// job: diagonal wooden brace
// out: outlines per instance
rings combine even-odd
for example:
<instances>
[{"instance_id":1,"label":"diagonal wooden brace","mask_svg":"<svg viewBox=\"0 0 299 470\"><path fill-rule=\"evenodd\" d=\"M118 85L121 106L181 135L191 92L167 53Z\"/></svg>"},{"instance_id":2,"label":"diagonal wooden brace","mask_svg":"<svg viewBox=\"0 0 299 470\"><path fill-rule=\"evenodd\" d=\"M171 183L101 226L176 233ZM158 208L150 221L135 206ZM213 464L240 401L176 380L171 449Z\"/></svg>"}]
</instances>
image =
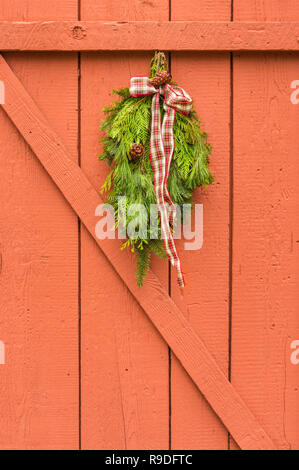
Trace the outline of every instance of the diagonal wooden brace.
<instances>
[{"instance_id":1,"label":"diagonal wooden brace","mask_svg":"<svg viewBox=\"0 0 299 470\"><path fill-rule=\"evenodd\" d=\"M88 230L117 273L168 344L191 378L243 451L259 449L266 450L275 449L275 445L263 429L219 367L213 357L180 310L169 296L154 273L150 271L145 285L141 288L136 285L134 269L128 270L128 263L132 263L132 258L119 250L119 242L115 240L97 240L95 233L96 220L95 209L102 202L97 192L87 179L78 165L71 160L62 141L54 131L2 56L0 54L0 79L5 85L5 102L2 106L5 111L71 206Z\"/></svg>"}]
</instances>

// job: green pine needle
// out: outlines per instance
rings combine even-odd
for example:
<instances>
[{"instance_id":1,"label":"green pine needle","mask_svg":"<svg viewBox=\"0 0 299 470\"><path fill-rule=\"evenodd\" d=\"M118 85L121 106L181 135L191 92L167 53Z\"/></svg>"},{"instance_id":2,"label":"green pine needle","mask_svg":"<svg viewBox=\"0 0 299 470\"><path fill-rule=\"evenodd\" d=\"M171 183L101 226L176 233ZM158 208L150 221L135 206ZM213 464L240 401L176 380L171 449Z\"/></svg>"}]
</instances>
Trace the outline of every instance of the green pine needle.
<instances>
[{"instance_id":1,"label":"green pine needle","mask_svg":"<svg viewBox=\"0 0 299 470\"><path fill-rule=\"evenodd\" d=\"M136 253L136 276L137 284L140 288L143 285L146 275L150 267L150 263L151 253L149 249L147 248L143 248L142 250L137 248Z\"/></svg>"}]
</instances>

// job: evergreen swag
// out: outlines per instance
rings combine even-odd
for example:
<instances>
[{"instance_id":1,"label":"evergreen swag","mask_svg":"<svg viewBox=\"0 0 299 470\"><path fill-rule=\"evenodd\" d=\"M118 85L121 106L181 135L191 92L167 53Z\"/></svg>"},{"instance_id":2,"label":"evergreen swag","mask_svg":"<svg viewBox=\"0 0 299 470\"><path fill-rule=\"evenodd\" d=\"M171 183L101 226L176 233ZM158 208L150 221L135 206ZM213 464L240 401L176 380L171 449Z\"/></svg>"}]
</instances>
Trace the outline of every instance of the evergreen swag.
<instances>
[{"instance_id":1,"label":"evergreen swag","mask_svg":"<svg viewBox=\"0 0 299 470\"><path fill-rule=\"evenodd\" d=\"M130 97L129 88L123 88L112 92L120 97L120 100L114 101L102 111L107 115L100 128L106 135L103 139L103 153L99 158L107 161L111 169L101 189L101 193L106 193L106 202L114 207L116 224L115 229L119 225L121 217L119 210L119 197L125 196L127 207L132 204L142 204L147 208L149 218L150 205L156 203L149 149L151 117L151 106L152 96L136 97ZM174 203L179 205L190 203L193 190L197 187L204 186L212 183L213 179L208 167L211 148L207 141L207 137L200 127L200 122L193 108L189 115L176 113L174 126L175 148L167 184L170 195ZM151 252L162 258L166 258L163 243L159 229L159 239L150 239L151 231L148 223L148 238L128 238L123 244L121 249L128 248L137 255L137 285L142 285L150 264ZM151 62L151 80L158 73L168 68L164 53L156 53ZM142 156L136 159L131 157L130 149L134 143L143 146ZM163 100L160 100L161 116L163 120ZM133 218L127 217L126 224Z\"/></svg>"}]
</instances>

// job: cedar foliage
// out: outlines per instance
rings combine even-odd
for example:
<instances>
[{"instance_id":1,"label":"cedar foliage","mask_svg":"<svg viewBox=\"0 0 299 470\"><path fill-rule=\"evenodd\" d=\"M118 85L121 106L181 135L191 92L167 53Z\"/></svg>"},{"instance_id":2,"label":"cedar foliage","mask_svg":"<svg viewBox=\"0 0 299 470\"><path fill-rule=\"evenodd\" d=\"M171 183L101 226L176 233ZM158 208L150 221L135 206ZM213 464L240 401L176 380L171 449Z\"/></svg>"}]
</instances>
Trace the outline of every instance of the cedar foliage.
<instances>
[{"instance_id":1,"label":"cedar foliage","mask_svg":"<svg viewBox=\"0 0 299 470\"><path fill-rule=\"evenodd\" d=\"M138 97L131 97L128 88L123 88L112 92L120 98L112 102L110 106L103 108L106 117L101 126L101 130L105 133L103 140L103 153L99 158L107 161L112 168L100 191L106 193L106 202L112 205L115 211L116 227L121 223L121 214L119 210L119 197L126 196L126 206L121 209L125 210L132 204L143 204L146 209L149 218L150 205L156 203L149 149L151 118L151 106L152 96ZM200 129L200 122L193 108L188 116L176 112L174 127L175 148L167 185L171 197L174 203L180 205L192 202L191 198L193 190L197 187L204 186L212 183L213 178L208 167L211 148L207 141L207 135ZM142 237L126 239L121 249L128 248L137 254L137 284L141 286L149 268L151 252L162 258L166 257L159 227L158 239L153 239L149 222ZM164 54L157 52L151 62L151 79L157 72L167 69L167 64ZM129 161L128 156L132 143L140 143L145 147L144 155L136 161ZM163 100L160 100L161 120L163 119ZM134 216L139 218L142 224L142 214L138 213ZM126 226L133 218L127 217Z\"/></svg>"}]
</instances>

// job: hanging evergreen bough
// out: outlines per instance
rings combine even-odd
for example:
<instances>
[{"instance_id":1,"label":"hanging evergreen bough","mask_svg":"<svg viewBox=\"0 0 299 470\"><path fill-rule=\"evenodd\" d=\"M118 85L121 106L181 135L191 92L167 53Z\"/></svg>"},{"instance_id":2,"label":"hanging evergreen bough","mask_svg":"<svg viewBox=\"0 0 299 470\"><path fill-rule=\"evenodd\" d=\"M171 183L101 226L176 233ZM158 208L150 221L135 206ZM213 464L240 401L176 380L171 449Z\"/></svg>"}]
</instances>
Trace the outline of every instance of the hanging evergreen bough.
<instances>
[{"instance_id":1,"label":"hanging evergreen bough","mask_svg":"<svg viewBox=\"0 0 299 470\"><path fill-rule=\"evenodd\" d=\"M150 265L151 252L162 258L167 258L161 234L161 216L158 220L158 236L153 234L149 221L150 205L157 203L156 199L153 172L150 159L150 147L152 107L153 95L148 95L135 97L130 95L129 87L113 91L120 99L112 102L109 107L104 108L106 118L101 125L101 129L106 135L103 139L103 153L99 160L106 160L112 168L100 192L106 193L106 202L113 206L115 212L116 228L124 221L126 228L133 218L136 223L136 216L141 226L143 221L146 229L140 234L129 237L122 245L122 249L127 248L136 253L137 259L137 283L141 287ZM175 146L167 183L167 187L173 203L181 206L188 203L192 203L192 192L196 187L205 186L212 183L213 178L208 167L211 148L207 141L207 137L200 127L200 122L193 108L188 115L176 111L173 129ZM172 85L171 76L167 72L167 62L164 54L159 52L152 58L150 84L159 87L168 81ZM132 204L142 204L146 210L148 222L144 220L144 212L142 211L123 219L123 214ZM160 100L160 111L162 119L165 113L162 100ZM121 200L125 206L120 210Z\"/></svg>"}]
</instances>

